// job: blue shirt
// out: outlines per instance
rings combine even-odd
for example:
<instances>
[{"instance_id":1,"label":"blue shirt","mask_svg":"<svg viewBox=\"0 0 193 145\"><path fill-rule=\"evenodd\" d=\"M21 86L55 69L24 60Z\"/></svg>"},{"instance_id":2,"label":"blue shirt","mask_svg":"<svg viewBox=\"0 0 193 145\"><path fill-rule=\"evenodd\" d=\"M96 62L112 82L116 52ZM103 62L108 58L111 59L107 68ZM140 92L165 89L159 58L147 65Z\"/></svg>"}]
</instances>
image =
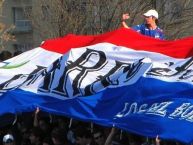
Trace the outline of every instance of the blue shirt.
<instances>
[{"instance_id":1,"label":"blue shirt","mask_svg":"<svg viewBox=\"0 0 193 145\"><path fill-rule=\"evenodd\" d=\"M162 40L166 38L165 37L163 33L163 30L158 27L154 30L149 29L145 24L140 24L142 25L137 25L132 27L132 29L144 35L160 39Z\"/></svg>"}]
</instances>

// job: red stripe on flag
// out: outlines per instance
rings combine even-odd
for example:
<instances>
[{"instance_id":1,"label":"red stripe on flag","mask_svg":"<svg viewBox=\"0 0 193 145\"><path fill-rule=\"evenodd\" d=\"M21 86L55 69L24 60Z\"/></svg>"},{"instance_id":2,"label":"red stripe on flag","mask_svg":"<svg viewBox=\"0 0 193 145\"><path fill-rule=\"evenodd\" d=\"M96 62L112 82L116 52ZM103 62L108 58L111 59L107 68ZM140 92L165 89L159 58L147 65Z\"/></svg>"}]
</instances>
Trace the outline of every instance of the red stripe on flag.
<instances>
[{"instance_id":1,"label":"red stripe on flag","mask_svg":"<svg viewBox=\"0 0 193 145\"><path fill-rule=\"evenodd\" d=\"M182 39L169 41L156 39L146 36L140 34L130 29L122 28L119 29L99 35L86 35L88 36L80 35L75 35L71 34L67 35L64 37L55 39L51 39L44 42L41 46L41 47L50 51L58 52L63 54L67 52L72 48L77 48L105 42L114 44L118 46L122 46L130 48L136 50L141 50L155 52L170 56L170 57L179 58L185 58L193 56L193 37L189 37Z\"/></svg>"}]
</instances>

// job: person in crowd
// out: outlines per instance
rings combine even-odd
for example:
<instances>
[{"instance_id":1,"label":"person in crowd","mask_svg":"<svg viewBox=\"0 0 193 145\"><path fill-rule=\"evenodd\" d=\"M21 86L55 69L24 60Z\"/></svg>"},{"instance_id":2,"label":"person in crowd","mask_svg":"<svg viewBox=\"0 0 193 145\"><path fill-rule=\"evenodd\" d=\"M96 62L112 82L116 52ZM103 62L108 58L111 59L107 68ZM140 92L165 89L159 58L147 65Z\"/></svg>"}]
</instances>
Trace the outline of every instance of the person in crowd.
<instances>
[{"instance_id":1,"label":"person in crowd","mask_svg":"<svg viewBox=\"0 0 193 145\"><path fill-rule=\"evenodd\" d=\"M113 143L114 138L117 131L118 130L114 127L113 126L106 140L104 145L112 145Z\"/></svg>"},{"instance_id":2,"label":"person in crowd","mask_svg":"<svg viewBox=\"0 0 193 145\"><path fill-rule=\"evenodd\" d=\"M73 129L69 129L67 133L67 139L70 145L71 143L72 145L76 143L76 140L74 136L74 132Z\"/></svg>"},{"instance_id":3,"label":"person in crowd","mask_svg":"<svg viewBox=\"0 0 193 145\"><path fill-rule=\"evenodd\" d=\"M31 145L41 145L42 143L43 135L43 131L38 127L34 127L30 130L30 134L29 137Z\"/></svg>"},{"instance_id":4,"label":"person in crowd","mask_svg":"<svg viewBox=\"0 0 193 145\"><path fill-rule=\"evenodd\" d=\"M93 138L96 144L97 145L104 145L105 143L105 137L104 133L102 129L98 129L96 130L95 130L93 134Z\"/></svg>"},{"instance_id":5,"label":"person in crowd","mask_svg":"<svg viewBox=\"0 0 193 145\"><path fill-rule=\"evenodd\" d=\"M121 130L118 129L114 127L112 127L107 137L104 145L125 145L130 144L129 140L128 139L127 134L126 134Z\"/></svg>"},{"instance_id":6,"label":"person in crowd","mask_svg":"<svg viewBox=\"0 0 193 145\"><path fill-rule=\"evenodd\" d=\"M95 145L93 140L92 133L86 128L80 126L80 127L77 128L75 132L76 144L79 145Z\"/></svg>"},{"instance_id":7,"label":"person in crowd","mask_svg":"<svg viewBox=\"0 0 193 145\"><path fill-rule=\"evenodd\" d=\"M42 145L53 145L53 143L50 137L48 136L44 138L42 142Z\"/></svg>"},{"instance_id":8,"label":"person in crowd","mask_svg":"<svg viewBox=\"0 0 193 145\"><path fill-rule=\"evenodd\" d=\"M19 117L18 115L17 122L17 127L19 131L16 133L20 135L20 140L18 145L28 145L30 144L30 140L29 138L30 134L30 130L33 126L33 121L32 114L30 113L22 113Z\"/></svg>"},{"instance_id":9,"label":"person in crowd","mask_svg":"<svg viewBox=\"0 0 193 145\"><path fill-rule=\"evenodd\" d=\"M22 53L22 51L17 51L16 52L15 51L13 55L14 57Z\"/></svg>"},{"instance_id":10,"label":"person in crowd","mask_svg":"<svg viewBox=\"0 0 193 145\"><path fill-rule=\"evenodd\" d=\"M58 117L57 120L57 124L59 128L67 130L69 121L69 119L64 117Z\"/></svg>"},{"instance_id":11,"label":"person in crowd","mask_svg":"<svg viewBox=\"0 0 193 145\"><path fill-rule=\"evenodd\" d=\"M142 145L144 142L145 137L144 139L144 137L136 134L128 133L128 138L130 145Z\"/></svg>"},{"instance_id":12,"label":"person in crowd","mask_svg":"<svg viewBox=\"0 0 193 145\"><path fill-rule=\"evenodd\" d=\"M161 141L158 135L157 135L155 139L155 145L160 145L160 141Z\"/></svg>"},{"instance_id":13,"label":"person in crowd","mask_svg":"<svg viewBox=\"0 0 193 145\"><path fill-rule=\"evenodd\" d=\"M0 61L3 61L11 58L12 57L12 53L6 50L5 50L1 52L0 55Z\"/></svg>"},{"instance_id":14,"label":"person in crowd","mask_svg":"<svg viewBox=\"0 0 193 145\"><path fill-rule=\"evenodd\" d=\"M67 145L68 144L67 139L67 131L63 129L57 127L53 129L51 134L51 138L54 145Z\"/></svg>"},{"instance_id":15,"label":"person in crowd","mask_svg":"<svg viewBox=\"0 0 193 145\"><path fill-rule=\"evenodd\" d=\"M163 30L159 28L157 24L158 20L158 12L156 10L152 9L148 10L145 14L144 12L143 16L145 20L145 23L131 27L134 30L144 35L159 39L163 40L164 38L165 40L165 37L163 33ZM130 15L127 13L126 13L122 15L122 22L121 22L123 27L127 28L131 28L127 25L126 20L130 18Z\"/></svg>"},{"instance_id":16,"label":"person in crowd","mask_svg":"<svg viewBox=\"0 0 193 145\"><path fill-rule=\"evenodd\" d=\"M15 141L13 135L11 134L6 134L3 138L3 145L15 145Z\"/></svg>"},{"instance_id":17,"label":"person in crowd","mask_svg":"<svg viewBox=\"0 0 193 145\"><path fill-rule=\"evenodd\" d=\"M44 117L40 117L39 115L40 111L39 107L37 107L34 115L34 119L33 126L35 127L39 127L44 133L44 134L50 131L50 126L47 120L48 120L48 119Z\"/></svg>"}]
</instances>

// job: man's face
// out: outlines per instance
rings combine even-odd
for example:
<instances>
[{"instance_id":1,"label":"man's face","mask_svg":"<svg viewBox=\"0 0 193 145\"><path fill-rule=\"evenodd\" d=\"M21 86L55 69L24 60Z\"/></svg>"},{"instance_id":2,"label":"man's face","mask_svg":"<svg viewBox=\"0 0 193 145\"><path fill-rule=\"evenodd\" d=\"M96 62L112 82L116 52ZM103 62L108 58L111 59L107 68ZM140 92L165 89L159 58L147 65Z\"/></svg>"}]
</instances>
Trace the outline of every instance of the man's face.
<instances>
[{"instance_id":1,"label":"man's face","mask_svg":"<svg viewBox=\"0 0 193 145\"><path fill-rule=\"evenodd\" d=\"M93 135L94 139L97 144L98 145L103 145L104 143L104 137L103 137L101 132L98 132Z\"/></svg>"},{"instance_id":2,"label":"man's face","mask_svg":"<svg viewBox=\"0 0 193 145\"><path fill-rule=\"evenodd\" d=\"M86 138L82 137L76 137L76 144L80 145L84 145L88 143L86 143Z\"/></svg>"},{"instance_id":3,"label":"man's face","mask_svg":"<svg viewBox=\"0 0 193 145\"><path fill-rule=\"evenodd\" d=\"M35 135L31 134L30 134L29 138L31 143L33 144L36 143L36 139Z\"/></svg>"},{"instance_id":4,"label":"man's face","mask_svg":"<svg viewBox=\"0 0 193 145\"><path fill-rule=\"evenodd\" d=\"M47 127L48 129L46 122L44 120L40 120L39 122L39 126L43 131L47 131Z\"/></svg>"},{"instance_id":5,"label":"man's face","mask_svg":"<svg viewBox=\"0 0 193 145\"><path fill-rule=\"evenodd\" d=\"M146 24L150 24L155 23L155 18L151 16L147 17L149 16L144 16L145 18Z\"/></svg>"}]
</instances>

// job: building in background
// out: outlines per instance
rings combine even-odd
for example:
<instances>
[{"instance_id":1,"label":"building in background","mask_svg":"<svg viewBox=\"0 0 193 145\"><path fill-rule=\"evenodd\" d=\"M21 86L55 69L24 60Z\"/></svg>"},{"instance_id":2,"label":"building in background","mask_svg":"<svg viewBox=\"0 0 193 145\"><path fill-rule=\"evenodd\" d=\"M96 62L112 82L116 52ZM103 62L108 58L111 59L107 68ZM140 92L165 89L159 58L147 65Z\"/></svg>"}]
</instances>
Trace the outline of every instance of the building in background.
<instances>
[{"instance_id":1,"label":"building in background","mask_svg":"<svg viewBox=\"0 0 193 145\"><path fill-rule=\"evenodd\" d=\"M10 27L9 34L13 35L15 39L7 41L8 42L3 43L3 48L0 48L0 53L5 50L10 52L13 54L19 52L23 52L39 46L43 40L50 38L60 37L66 34L66 28L67 30L70 28L66 27L68 20L71 16L68 12L68 14L64 13L68 11L75 11L74 7L75 7L74 1L70 0L62 1L64 0L30 0L2 0L0 7L0 23L6 24L6 27ZM79 3L84 4L84 0L80 0ZM83 14L84 8L80 7ZM65 9L66 4L68 4L67 8ZM67 20L67 15L69 15ZM61 32L65 30L62 34ZM63 6L60 5L63 4ZM73 25L72 28L73 30Z\"/></svg>"},{"instance_id":2,"label":"building in background","mask_svg":"<svg viewBox=\"0 0 193 145\"><path fill-rule=\"evenodd\" d=\"M6 27L12 27L12 28L9 32L10 34L15 36L15 40L14 41L12 40L9 41L4 44L5 46L3 47L7 50L5 51L10 51L12 54L16 52L23 52L30 49L34 47L35 45L33 41L33 31L31 22L27 17L25 14L25 13L27 10L29 14L30 13L32 9L32 0L22 1L22 2L19 0L5 0L4 2L3 0L1 11L1 17L0 22L6 25Z\"/></svg>"}]
</instances>

